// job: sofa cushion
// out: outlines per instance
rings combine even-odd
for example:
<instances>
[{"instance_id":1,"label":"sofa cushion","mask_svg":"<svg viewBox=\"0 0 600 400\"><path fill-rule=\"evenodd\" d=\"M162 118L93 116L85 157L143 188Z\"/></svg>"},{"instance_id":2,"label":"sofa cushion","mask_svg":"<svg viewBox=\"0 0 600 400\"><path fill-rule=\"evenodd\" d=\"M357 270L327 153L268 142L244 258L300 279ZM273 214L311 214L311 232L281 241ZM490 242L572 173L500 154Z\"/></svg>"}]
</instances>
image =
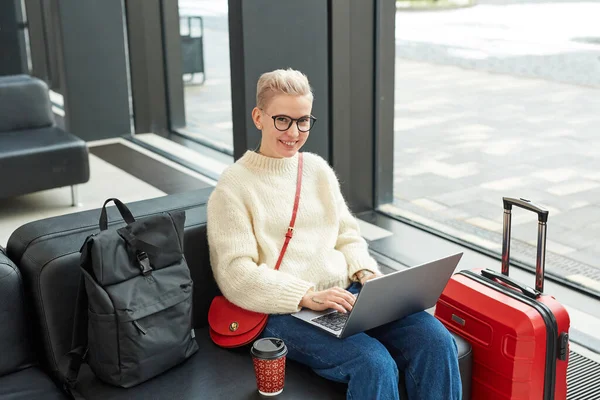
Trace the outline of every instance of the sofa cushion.
<instances>
[{"instance_id":1,"label":"sofa cushion","mask_svg":"<svg viewBox=\"0 0 600 400\"><path fill-rule=\"evenodd\" d=\"M5 400L64 400L68 398L54 383L45 373L38 368L32 367L24 370L0 377L0 399Z\"/></svg>"},{"instance_id":2,"label":"sofa cushion","mask_svg":"<svg viewBox=\"0 0 600 400\"><path fill-rule=\"evenodd\" d=\"M85 142L73 135L54 126L35 129L26 129L0 133L0 169L5 176L11 176L11 184L0 186L0 197L8 197L53 188L88 182L89 178L89 171L88 150Z\"/></svg>"},{"instance_id":3,"label":"sofa cushion","mask_svg":"<svg viewBox=\"0 0 600 400\"><path fill-rule=\"evenodd\" d=\"M209 338L207 327L196 331L196 338L200 349L193 357L177 367L136 387L125 389L107 385L96 378L86 364L82 368L77 389L88 400L103 399L120 400L131 399L176 399L180 400L193 399L258 399L262 398L257 392L252 360L248 348L229 350L222 349L213 344ZM307 368L292 361L287 361L284 393L277 398L286 399L345 399L346 386L326 381Z\"/></svg>"},{"instance_id":4,"label":"sofa cushion","mask_svg":"<svg viewBox=\"0 0 600 400\"><path fill-rule=\"evenodd\" d=\"M0 77L0 137L4 132L16 130L40 128L54 126L54 119L49 98L48 87L42 80L21 75L16 76Z\"/></svg>"},{"instance_id":5,"label":"sofa cushion","mask_svg":"<svg viewBox=\"0 0 600 400\"><path fill-rule=\"evenodd\" d=\"M11 260L3 253L3 249L0 247L0 362L0 377L29 367L33 364L33 358L28 338L29 332L27 328L21 275L19 271Z\"/></svg>"},{"instance_id":6,"label":"sofa cushion","mask_svg":"<svg viewBox=\"0 0 600 400\"><path fill-rule=\"evenodd\" d=\"M116 400L125 399L150 398L158 400L174 398L180 400L203 398L212 399L258 399L263 398L257 394L254 371L248 346L231 350L222 349L213 344L208 335L208 328L196 329L196 339L199 345L199 351L185 363L141 385L132 388L124 389L108 385L97 379L87 365L82 366L77 389L86 399L107 399ZM277 398L285 399L345 399L347 385L324 380L306 367L288 359L286 363L286 373L284 393ZM460 358L461 375L471 377L471 348L467 341L453 334L457 340ZM463 399L470 399L470 385L468 380L463 385ZM400 389L402 393L406 393L402 383Z\"/></svg>"}]
</instances>

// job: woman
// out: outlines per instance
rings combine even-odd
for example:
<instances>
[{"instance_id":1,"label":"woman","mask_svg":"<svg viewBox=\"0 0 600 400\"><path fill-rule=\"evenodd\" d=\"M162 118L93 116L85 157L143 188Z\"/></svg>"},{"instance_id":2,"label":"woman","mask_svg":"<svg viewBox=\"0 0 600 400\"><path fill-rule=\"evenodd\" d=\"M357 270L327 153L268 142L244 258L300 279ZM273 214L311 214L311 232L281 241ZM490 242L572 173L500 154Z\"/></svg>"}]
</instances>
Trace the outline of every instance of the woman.
<instances>
[{"instance_id":1,"label":"woman","mask_svg":"<svg viewBox=\"0 0 600 400\"><path fill-rule=\"evenodd\" d=\"M324 160L315 154L305 153L301 194L293 236L279 270L275 268L292 212L296 188L298 153L308 138L310 129L316 120L311 115L313 97L307 77L300 72L288 69L262 74L257 85L257 105L252 112L253 122L262 135L259 151L248 151L223 173L208 203L208 236L211 261L216 281L224 296L233 303L248 310L271 314L263 335L282 338L288 347L288 357L310 367L318 374L328 379L348 383L347 399L398 399L399 370L405 375L407 391L410 399L461 399L461 390L456 343L447 330L430 314L422 312L345 339L338 339L289 315L304 307L319 311L332 308L344 313L352 309L354 296L365 282L381 274L374 259L369 254L366 242L361 236L357 222L347 207L334 172Z\"/></svg>"}]
</instances>

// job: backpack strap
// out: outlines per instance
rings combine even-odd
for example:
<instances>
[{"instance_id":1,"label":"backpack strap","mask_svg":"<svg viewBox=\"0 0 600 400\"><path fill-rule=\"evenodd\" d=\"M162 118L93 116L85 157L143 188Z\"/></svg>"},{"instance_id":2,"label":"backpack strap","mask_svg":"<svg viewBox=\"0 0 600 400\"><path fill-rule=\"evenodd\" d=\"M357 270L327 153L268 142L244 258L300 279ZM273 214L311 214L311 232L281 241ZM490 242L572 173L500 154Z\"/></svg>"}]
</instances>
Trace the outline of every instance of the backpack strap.
<instances>
[{"instance_id":1,"label":"backpack strap","mask_svg":"<svg viewBox=\"0 0 600 400\"><path fill-rule=\"evenodd\" d=\"M107 203L113 201L117 208L119 212L127 224L132 224L135 220L132 214L128 207L119 200L115 198L109 198L104 202L99 220L99 224L100 230L107 230L108 226L108 220L106 208Z\"/></svg>"},{"instance_id":2,"label":"backpack strap","mask_svg":"<svg viewBox=\"0 0 600 400\"><path fill-rule=\"evenodd\" d=\"M84 398L75 389L77 379L81 365L84 361L87 354L87 295L85 289L85 279L82 272L79 284L74 317L71 350L61 358L58 368L63 380L64 388L76 400Z\"/></svg>"},{"instance_id":3,"label":"backpack strap","mask_svg":"<svg viewBox=\"0 0 600 400\"><path fill-rule=\"evenodd\" d=\"M83 270L86 267L89 254L89 247L92 243L88 237L81 250L81 264L82 268L75 305L73 321L73 327L71 343L71 350L61 358L58 367L63 383L63 388L76 400L85 399L75 388L81 365L86 359L88 347L88 318L87 314L88 304L87 293L85 289L85 278Z\"/></svg>"}]
</instances>

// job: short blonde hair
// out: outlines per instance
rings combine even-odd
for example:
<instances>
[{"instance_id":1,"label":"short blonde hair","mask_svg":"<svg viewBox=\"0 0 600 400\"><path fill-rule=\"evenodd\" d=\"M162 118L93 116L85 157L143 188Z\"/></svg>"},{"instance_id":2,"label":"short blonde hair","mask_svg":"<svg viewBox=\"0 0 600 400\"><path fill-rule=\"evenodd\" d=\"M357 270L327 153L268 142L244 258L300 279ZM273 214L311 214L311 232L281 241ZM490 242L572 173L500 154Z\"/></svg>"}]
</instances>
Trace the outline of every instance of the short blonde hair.
<instances>
[{"instance_id":1,"label":"short blonde hair","mask_svg":"<svg viewBox=\"0 0 600 400\"><path fill-rule=\"evenodd\" d=\"M267 106L269 101L277 94L283 94L299 96L307 96L312 102L313 94L308 79L302 72L290 68L286 69L279 69L262 74L258 81L257 86L256 104L258 108L263 109Z\"/></svg>"}]
</instances>

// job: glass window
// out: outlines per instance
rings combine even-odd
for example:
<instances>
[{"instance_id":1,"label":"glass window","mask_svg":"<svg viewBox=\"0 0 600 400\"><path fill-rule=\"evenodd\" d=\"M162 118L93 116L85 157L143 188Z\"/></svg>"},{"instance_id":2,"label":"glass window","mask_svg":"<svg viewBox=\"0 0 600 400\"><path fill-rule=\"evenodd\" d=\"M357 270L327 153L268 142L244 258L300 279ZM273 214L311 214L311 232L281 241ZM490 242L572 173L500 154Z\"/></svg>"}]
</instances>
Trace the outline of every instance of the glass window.
<instances>
[{"instance_id":1,"label":"glass window","mask_svg":"<svg viewBox=\"0 0 600 400\"><path fill-rule=\"evenodd\" d=\"M600 15L600 2L556 2L479 0L462 2L423 1L398 1L396 17L394 203L384 208L389 212L496 254L501 252L503 219L502 196L523 197L542 205L550 211L547 238L546 271L591 291L600 292L600 159L600 140L596 132L600 126L600 27L595 16ZM519 209L513 209L511 258L535 266L537 230L536 215Z\"/></svg>"},{"instance_id":2,"label":"glass window","mask_svg":"<svg viewBox=\"0 0 600 400\"><path fill-rule=\"evenodd\" d=\"M177 132L208 146L233 154L233 136L229 55L228 0L179 0L180 28L181 39L185 113L185 126L176 128Z\"/></svg>"}]
</instances>

